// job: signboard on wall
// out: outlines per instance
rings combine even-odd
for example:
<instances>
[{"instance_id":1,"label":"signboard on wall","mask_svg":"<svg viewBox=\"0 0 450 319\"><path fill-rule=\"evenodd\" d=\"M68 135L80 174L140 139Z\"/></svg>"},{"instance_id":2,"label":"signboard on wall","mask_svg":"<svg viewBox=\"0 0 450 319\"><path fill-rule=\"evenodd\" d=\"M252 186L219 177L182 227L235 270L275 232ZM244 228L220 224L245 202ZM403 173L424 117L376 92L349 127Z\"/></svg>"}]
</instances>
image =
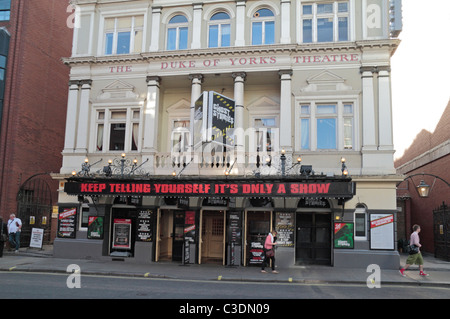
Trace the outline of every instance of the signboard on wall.
<instances>
[{"instance_id":1,"label":"signboard on wall","mask_svg":"<svg viewBox=\"0 0 450 319\"><path fill-rule=\"evenodd\" d=\"M370 249L394 250L394 214L370 214Z\"/></svg>"},{"instance_id":2,"label":"signboard on wall","mask_svg":"<svg viewBox=\"0 0 450 319\"><path fill-rule=\"evenodd\" d=\"M354 223L352 222L335 222L334 225L334 248L337 249L353 249L354 247Z\"/></svg>"},{"instance_id":3,"label":"signboard on wall","mask_svg":"<svg viewBox=\"0 0 450 319\"><path fill-rule=\"evenodd\" d=\"M138 210L137 223L137 233L136 240L138 241L149 242L153 240L153 221L154 215L153 210L148 209Z\"/></svg>"},{"instance_id":4,"label":"signboard on wall","mask_svg":"<svg viewBox=\"0 0 450 319\"><path fill-rule=\"evenodd\" d=\"M113 224L113 235L112 248L121 249L131 249L131 219L114 219Z\"/></svg>"},{"instance_id":5,"label":"signboard on wall","mask_svg":"<svg viewBox=\"0 0 450 319\"><path fill-rule=\"evenodd\" d=\"M89 216L88 221L88 225L87 238L90 239L103 239L103 233L104 235L103 228L103 217L97 216Z\"/></svg>"},{"instance_id":6,"label":"signboard on wall","mask_svg":"<svg viewBox=\"0 0 450 319\"><path fill-rule=\"evenodd\" d=\"M58 227L57 236L60 238L75 238L76 231L77 209L76 207L64 208L66 207L59 207L58 222Z\"/></svg>"},{"instance_id":7,"label":"signboard on wall","mask_svg":"<svg viewBox=\"0 0 450 319\"><path fill-rule=\"evenodd\" d=\"M294 247L294 213L278 212L276 214L276 220L277 242L277 247Z\"/></svg>"}]
</instances>

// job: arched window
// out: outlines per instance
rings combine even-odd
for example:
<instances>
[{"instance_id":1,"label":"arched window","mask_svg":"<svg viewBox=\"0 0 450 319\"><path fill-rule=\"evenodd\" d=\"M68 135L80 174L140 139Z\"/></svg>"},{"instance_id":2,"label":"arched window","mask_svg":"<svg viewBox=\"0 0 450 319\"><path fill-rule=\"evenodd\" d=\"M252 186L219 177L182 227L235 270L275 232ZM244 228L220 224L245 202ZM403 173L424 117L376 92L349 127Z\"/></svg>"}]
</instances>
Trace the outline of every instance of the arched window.
<instances>
[{"instance_id":1,"label":"arched window","mask_svg":"<svg viewBox=\"0 0 450 319\"><path fill-rule=\"evenodd\" d=\"M186 17L182 15L177 15L170 19L168 26L167 37L167 50L178 50L187 49L188 45L188 21Z\"/></svg>"},{"instance_id":2,"label":"arched window","mask_svg":"<svg viewBox=\"0 0 450 319\"><path fill-rule=\"evenodd\" d=\"M255 12L253 16L252 23L252 45L271 44L275 43L275 18L273 12L268 9L264 8Z\"/></svg>"},{"instance_id":3,"label":"arched window","mask_svg":"<svg viewBox=\"0 0 450 319\"><path fill-rule=\"evenodd\" d=\"M217 47L229 47L231 42L231 32L230 17L227 13L223 12L218 12L211 17L209 25L208 47L212 48Z\"/></svg>"}]
</instances>

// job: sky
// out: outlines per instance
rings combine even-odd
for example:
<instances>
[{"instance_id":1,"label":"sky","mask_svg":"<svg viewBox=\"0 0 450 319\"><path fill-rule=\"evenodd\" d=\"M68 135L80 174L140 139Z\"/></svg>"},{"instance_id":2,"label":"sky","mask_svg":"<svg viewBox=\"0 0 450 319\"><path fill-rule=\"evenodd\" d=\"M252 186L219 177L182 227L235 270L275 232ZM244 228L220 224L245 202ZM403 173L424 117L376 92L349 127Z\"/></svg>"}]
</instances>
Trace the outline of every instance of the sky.
<instances>
[{"instance_id":1,"label":"sky","mask_svg":"<svg viewBox=\"0 0 450 319\"><path fill-rule=\"evenodd\" d=\"M412 143L417 134L423 129L433 132L440 118L450 99L450 0L403 0L403 29L399 37L401 43L391 60L392 97L395 158L399 158Z\"/></svg>"}]
</instances>

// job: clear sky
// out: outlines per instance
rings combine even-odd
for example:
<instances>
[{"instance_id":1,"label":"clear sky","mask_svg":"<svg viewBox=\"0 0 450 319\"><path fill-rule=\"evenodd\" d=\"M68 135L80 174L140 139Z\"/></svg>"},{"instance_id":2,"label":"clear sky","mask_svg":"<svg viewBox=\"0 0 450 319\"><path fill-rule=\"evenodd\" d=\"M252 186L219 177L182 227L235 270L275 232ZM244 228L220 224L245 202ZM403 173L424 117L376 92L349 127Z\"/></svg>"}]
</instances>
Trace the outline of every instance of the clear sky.
<instances>
[{"instance_id":1,"label":"clear sky","mask_svg":"<svg viewBox=\"0 0 450 319\"><path fill-rule=\"evenodd\" d=\"M393 117L395 158L399 158L411 144L418 133L423 129L433 132L450 98L450 0L403 0L403 30L399 37L402 41L391 61Z\"/></svg>"}]
</instances>

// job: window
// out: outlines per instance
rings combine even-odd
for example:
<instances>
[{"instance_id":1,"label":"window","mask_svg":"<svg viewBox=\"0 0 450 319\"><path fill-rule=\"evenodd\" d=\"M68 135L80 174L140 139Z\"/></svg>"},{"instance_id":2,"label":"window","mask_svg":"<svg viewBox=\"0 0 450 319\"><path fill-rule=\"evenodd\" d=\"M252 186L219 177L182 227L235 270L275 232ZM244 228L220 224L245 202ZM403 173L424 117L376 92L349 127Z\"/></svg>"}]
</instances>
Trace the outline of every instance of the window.
<instances>
[{"instance_id":1,"label":"window","mask_svg":"<svg viewBox=\"0 0 450 319\"><path fill-rule=\"evenodd\" d=\"M302 28L301 32L303 39L303 43L345 41L349 41L349 11L348 2L329 2L331 3L309 4L302 5L302 19L301 24Z\"/></svg>"},{"instance_id":2,"label":"window","mask_svg":"<svg viewBox=\"0 0 450 319\"><path fill-rule=\"evenodd\" d=\"M105 40L104 38L105 55L126 54L140 52L142 51L143 39L143 34L144 16L138 16L136 17L105 18Z\"/></svg>"},{"instance_id":3,"label":"window","mask_svg":"<svg viewBox=\"0 0 450 319\"><path fill-rule=\"evenodd\" d=\"M176 15L169 21L169 25L167 35L167 50L180 50L188 48L188 21L186 17L182 15Z\"/></svg>"},{"instance_id":4,"label":"window","mask_svg":"<svg viewBox=\"0 0 450 319\"><path fill-rule=\"evenodd\" d=\"M314 103L308 104L302 103L298 105L296 113L300 126L297 130L298 141L296 143L298 149L315 151L318 150L351 150L355 149L354 140L355 133L354 116L354 102L334 102Z\"/></svg>"},{"instance_id":5,"label":"window","mask_svg":"<svg viewBox=\"0 0 450 319\"><path fill-rule=\"evenodd\" d=\"M117 109L107 110L98 110L96 113L96 130L95 149L98 153L105 151L105 145L109 151L137 151L139 147L140 113L139 109Z\"/></svg>"},{"instance_id":6,"label":"window","mask_svg":"<svg viewBox=\"0 0 450 319\"><path fill-rule=\"evenodd\" d=\"M367 214L365 208L356 208L354 216L355 226L355 239L358 240L367 240Z\"/></svg>"},{"instance_id":7,"label":"window","mask_svg":"<svg viewBox=\"0 0 450 319\"><path fill-rule=\"evenodd\" d=\"M190 125L190 120L184 119L186 120L174 120L173 123L171 137L172 148L172 152L178 152L178 153L187 151L189 147Z\"/></svg>"},{"instance_id":8,"label":"window","mask_svg":"<svg viewBox=\"0 0 450 319\"><path fill-rule=\"evenodd\" d=\"M10 19L10 14L11 0L0 0L0 21L9 21Z\"/></svg>"},{"instance_id":9,"label":"window","mask_svg":"<svg viewBox=\"0 0 450 319\"><path fill-rule=\"evenodd\" d=\"M264 118L254 118L254 127L256 131L255 133L256 143L256 152L270 152L274 150L276 139L275 133L276 133L277 122L276 117L268 117Z\"/></svg>"},{"instance_id":10,"label":"window","mask_svg":"<svg viewBox=\"0 0 450 319\"><path fill-rule=\"evenodd\" d=\"M5 89L6 72L9 48L9 43L10 37L8 33L4 30L0 28L0 129L1 127L3 108L3 104Z\"/></svg>"},{"instance_id":11,"label":"window","mask_svg":"<svg viewBox=\"0 0 450 319\"><path fill-rule=\"evenodd\" d=\"M268 9L260 9L254 13L253 17L252 28L252 45L271 44L275 43L275 26L274 15L272 11Z\"/></svg>"},{"instance_id":12,"label":"window","mask_svg":"<svg viewBox=\"0 0 450 319\"><path fill-rule=\"evenodd\" d=\"M230 16L224 12L220 12L213 15L210 20L209 26L208 47L212 48L219 47L229 47L231 42L231 33Z\"/></svg>"}]
</instances>

